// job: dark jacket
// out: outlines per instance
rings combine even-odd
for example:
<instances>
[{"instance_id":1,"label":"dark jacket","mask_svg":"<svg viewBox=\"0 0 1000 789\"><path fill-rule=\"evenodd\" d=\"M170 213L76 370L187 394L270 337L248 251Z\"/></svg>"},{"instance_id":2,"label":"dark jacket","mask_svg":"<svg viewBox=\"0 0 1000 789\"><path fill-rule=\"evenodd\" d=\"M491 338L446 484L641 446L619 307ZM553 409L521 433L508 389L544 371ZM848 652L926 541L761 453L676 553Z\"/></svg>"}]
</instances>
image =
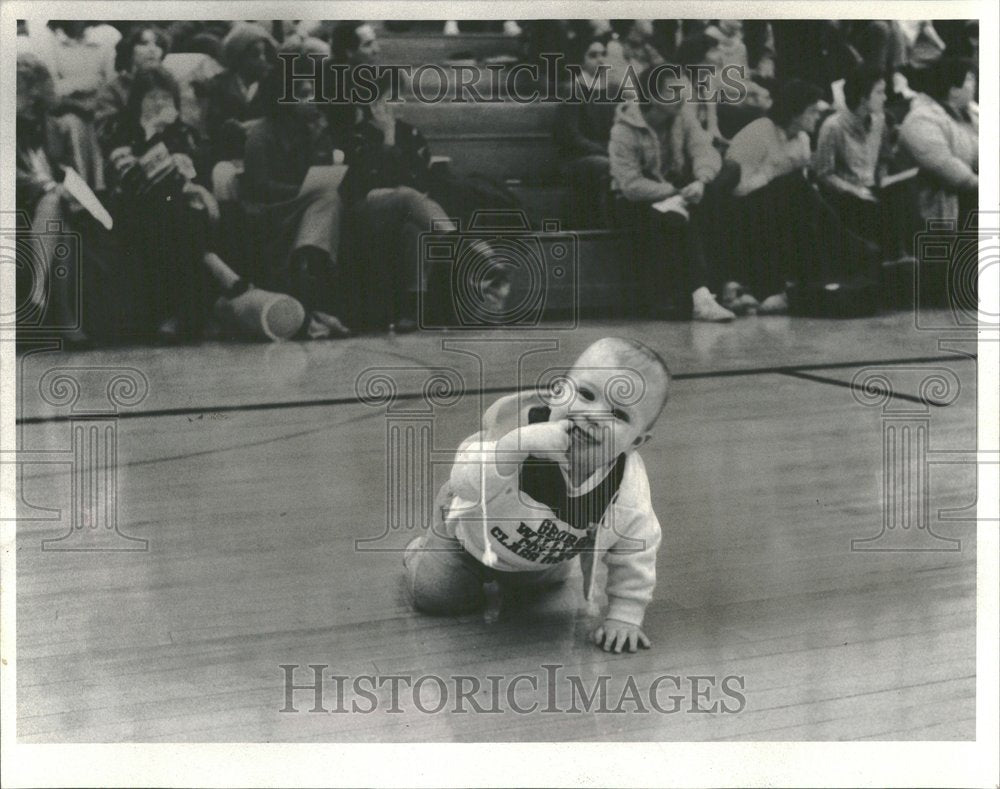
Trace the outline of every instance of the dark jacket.
<instances>
[{"instance_id":1,"label":"dark jacket","mask_svg":"<svg viewBox=\"0 0 1000 789\"><path fill-rule=\"evenodd\" d=\"M225 70L201 85L198 91L205 107L205 129L211 144L210 152L213 163L221 160L240 159L244 157L245 134L237 127L226 122L232 120L243 122L264 117L265 109L260 87L251 99L247 101L234 71Z\"/></svg>"},{"instance_id":2,"label":"dark jacket","mask_svg":"<svg viewBox=\"0 0 1000 789\"><path fill-rule=\"evenodd\" d=\"M383 132L366 119L355 126L350 136L345 142L345 162L349 168L340 189L342 197L348 205L364 200L371 189L408 186L423 192L428 191L429 183L430 150L425 138L415 127L397 119L395 129L395 144L390 147L385 145Z\"/></svg>"},{"instance_id":3,"label":"dark jacket","mask_svg":"<svg viewBox=\"0 0 1000 789\"><path fill-rule=\"evenodd\" d=\"M298 195L304 179L311 165L332 164L332 143L327 132L322 133L317 140L313 140L307 125L292 120L285 121L270 117L259 120L251 129L247 138L241 189L241 193L246 200L253 203L272 204L293 199Z\"/></svg>"},{"instance_id":4,"label":"dark jacket","mask_svg":"<svg viewBox=\"0 0 1000 789\"><path fill-rule=\"evenodd\" d=\"M617 103L609 102L606 90L603 94L595 93L593 101L569 101L558 104L555 120L554 139L562 154L569 159L595 155L607 156L611 129L614 123Z\"/></svg>"}]
</instances>

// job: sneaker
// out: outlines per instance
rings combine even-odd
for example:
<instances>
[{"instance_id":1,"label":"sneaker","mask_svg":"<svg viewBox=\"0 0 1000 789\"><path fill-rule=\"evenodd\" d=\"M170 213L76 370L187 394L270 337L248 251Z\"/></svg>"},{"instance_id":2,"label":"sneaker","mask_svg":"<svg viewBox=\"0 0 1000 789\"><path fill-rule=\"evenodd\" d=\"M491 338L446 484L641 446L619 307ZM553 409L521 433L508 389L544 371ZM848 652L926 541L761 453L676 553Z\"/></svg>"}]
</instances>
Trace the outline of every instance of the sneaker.
<instances>
[{"instance_id":1,"label":"sneaker","mask_svg":"<svg viewBox=\"0 0 1000 789\"><path fill-rule=\"evenodd\" d=\"M788 301L786 293L782 293L774 294L766 298L760 305L758 309L758 314L763 315L780 315L787 314L788 310Z\"/></svg>"},{"instance_id":2,"label":"sneaker","mask_svg":"<svg viewBox=\"0 0 1000 789\"><path fill-rule=\"evenodd\" d=\"M416 555L423 547L425 541L425 537L421 535L414 538L408 543L404 550L403 559L403 566L408 569L412 563Z\"/></svg>"},{"instance_id":3,"label":"sneaker","mask_svg":"<svg viewBox=\"0 0 1000 789\"><path fill-rule=\"evenodd\" d=\"M351 336L351 330L334 316L314 309L309 315L306 325L306 336L310 339L341 339Z\"/></svg>"},{"instance_id":4,"label":"sneaker","mask_svg":"<svg viewBox=\"0 0 1000 789\"><path fill-rule=\"evenodd\" d=\"M716 300L714 295L709 292L707 288L701 287L692 294L693 305L692 319L697 321L716 322L726 322L731 321L736 317L734 313L720 305Z\"/></svg>"},{"instance_id":5,"label":"sneaker","mask_svg":"<svg viewBox=\"0 0 1000 789\"><path fill-rule=\"evenodd\" d=\"M389 324L389 331L396 334L405 334L412 333L418 330L419 326L415 319L404 317L395 323Z\"/></svg>"},{"instance_id":6,"label":"sneaker","mask_svg":"<svg viewBox=\"0 0 1000 789\"><path fill-rule=\"evenodd\" d=\"M731 280L724 285L719 302L724 308L728 309L738 316L756 314L760 304L752 294L748 293L740 283Z\"/></svg>"}]
</instances>

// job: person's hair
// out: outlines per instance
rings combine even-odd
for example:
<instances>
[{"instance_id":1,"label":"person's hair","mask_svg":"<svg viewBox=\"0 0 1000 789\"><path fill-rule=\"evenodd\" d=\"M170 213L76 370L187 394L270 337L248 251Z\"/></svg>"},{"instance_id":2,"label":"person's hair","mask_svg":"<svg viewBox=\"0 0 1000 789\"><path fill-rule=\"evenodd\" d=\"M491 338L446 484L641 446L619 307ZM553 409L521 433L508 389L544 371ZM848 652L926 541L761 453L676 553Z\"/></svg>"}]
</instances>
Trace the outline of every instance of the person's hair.
<instances>
[{"instance_id":1,"label":"person's hair","mask_svg":"<svg viewBox=\"0 0 1000 789\"><path fill-rule=\"evenodd\" d=\"M672 378L668 365L659 353L641 341L629 338L613 337L606 337L592 344L588 349L600 344L606 344L610 346L617 361L628 367L639 370L644 367L652 367L660 371L664 377L664 384L660 402L655 413L644 429L649 429L655 424L666 405L669 399L669 389Z\"/></svg>"},{"instance_id":2,"label":"person's hair","mask_svg":"<svg viewBox=\"0 0 1000 789\"><path fill-rule=\"evenodd\" d=\"M950 89L961 87L969 73L975 73L975 68L971 61L959 58L943 58L928 67L921 80L925 93L940 102L944 102L948 97Z\"/></svg>"},{"instance_id":3,"label":"person's hair","mask_svg":"<svg viewBox=\"0 0 1000 789\"><path fill-rule=\"evenodd\" d=\"M76 39L81 38L88 24L82 20L49 20L46 25L52 30L62 30L66 35Z\"/></svg>"},{"instance_id":4,"label":"person's hair","mask_svg":"<svg viewBox=\"0 0 1000 789\"><path fill-rule=\"evenodd\" d=\"M138 124L141 113L142 100L151 92L158 89L166 91L172 96L175 107L180 111L180 93L178 84L172 75L162 66L140 69L136 75L130 90L128 102L126 108L126 115L132 121Z\"/></svg>"},{"instance_id":5,"label":"person's hair","mask_svg":"<svg viewBox=\"0 0 1000 789\"><path fill-rule=\"evenodd\" d=\"M718 46L718 40L706 33L700 33L684 39L677 49L675 59L678 64L686 68L695 65L705 64L707 53Z\"/></svg>"},{"instance_id":6,"label":"person's hair","mask_svg":"<svg viewBox=\"0 0 1000 789\"><path fill-rule=\"evenodd\" d=\"M358 49L360 42L357 31L366 22L359 20L342 21L334 27L330 36L331 55L337 63L348 63L348 52Z\"/></svg>"},{"instance_id":7,"label":"person's hair","mask_svg":"<svg viewBox=\"0 0 1000 789\"><path fill-rule=\"evenodd\" d=\"M578 36L570 41L567 47L567 63L570 65L582 65L591 46L596 43L601 45L606 48L607 47L608 35L604 34L599 35L593 34Z\"/></svg>"},{"instance_id":8,"label":"person's hair","mask_svg":"<svg viewBox=\"0 0 1000 789\"><path fill-rule=\"evenodd\" d=\"M221 63L223 50L222 41L218 36L208 32L201 32L191 37L187 43L187 51L191 53L197 53L206 55Z\"/></svg>"},{"instance_id":9,"label":"person's hair","mask_svg":"<svg viewBox=\"0 0 1000 789\"><path fill-rule=\"evenodd\" d=\"M170 52L170 42L166 34L159 28L153 25L140 25L135 27L116 44L115 69L120 72L131 70L133 63L134 49L141 41L143 34L147 31L152 31L157 44L162 51L164 57Z\"/></svg>"},{"instance_id":10,"label":"person's hair","mask_svg":"<svg viewBox=\"0 0 1000 789\"><path fill-rule=\"evenodd\" d=\"M780 127L785 127L795 118L801 114L812 105L821 100L822 92L820 88L813 84L799 79L793 78L781 85L773 97L773 103L767 114L774 123Z\"/></svg>"},{"instance_id":11,"label":"person's hair","mask_svg":"<svg viewBox=\"0 0 1000 789\"><path fill-rule=\"evenodd\" d=\"M17 53L16 72L18 81L17 90L25 94L33 94L36 104L46 111L55 104L55 92L53 78L48 68L42 60L35 54L27 51Z\"/></svg>"},{"instance_id":12,"label":"person's hair","mask_svg":"<svg viewBox=\"0 0 1000 789\"><path fill-rule=\"evenodd\" d=\"M877 83L885 79L883 72L871 66L863 65L848 74L845 79L843 89L846 106L853 111L861 101L868 98Z\"/></svg>"}]
</instances>

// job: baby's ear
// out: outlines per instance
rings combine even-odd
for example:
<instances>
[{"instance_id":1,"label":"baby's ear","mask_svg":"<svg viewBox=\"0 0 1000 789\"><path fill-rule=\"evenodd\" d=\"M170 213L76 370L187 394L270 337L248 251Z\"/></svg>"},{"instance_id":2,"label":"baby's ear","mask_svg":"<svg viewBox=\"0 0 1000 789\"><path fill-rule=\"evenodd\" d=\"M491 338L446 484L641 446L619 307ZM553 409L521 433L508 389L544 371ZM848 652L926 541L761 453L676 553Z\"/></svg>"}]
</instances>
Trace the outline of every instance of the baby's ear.
<instances>
[{"instance_id":1,"label":"baby's ear","mask_svg":"<svg viewBox=\"0 0 1000 789\"><path fill-rule=\"evenodd\" d=\"M651 437L651 432L648 431L635 438L631 446L631 450L634 451L636 450L646 443Z\"/></svg>"}]
</instances>

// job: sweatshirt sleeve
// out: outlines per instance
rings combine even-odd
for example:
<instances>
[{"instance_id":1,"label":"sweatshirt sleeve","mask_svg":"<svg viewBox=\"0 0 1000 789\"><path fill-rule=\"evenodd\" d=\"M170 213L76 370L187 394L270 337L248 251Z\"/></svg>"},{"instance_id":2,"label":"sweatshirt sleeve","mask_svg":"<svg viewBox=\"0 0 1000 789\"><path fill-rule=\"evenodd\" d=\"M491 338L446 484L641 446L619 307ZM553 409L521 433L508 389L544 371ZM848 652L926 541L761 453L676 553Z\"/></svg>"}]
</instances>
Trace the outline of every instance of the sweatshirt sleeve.
<instances>
[{"instance_id":1,"label":"sweatshirt sleeve","mask_svg":"<svg viewBox=\"0 0 1000 789\"><path fill-rule=\"evenodd\" d=\"M672 184L658 181L645 177L642 171L635 134L622 123L616 123L611 132L609 147L610 169L612 177L623 197L631 202L655 202L675 194L677 190Z\"/></svg>"},{"instance_id":2,"label":"sweatshirt sleeve","mask_svg":"<svg viewBox=\"0 0 1000 789\"><path fill-rule=\"evenodd\" d=\"M516 484L516 475L505 477L501 476L497 468L495 456L497 441L474 440L465 443L457 454L451 473L449 485L452 492L466 501L477 502L481 500L481 483L485 481L486 491L485 500L489 502L511 485Z\"/></svg>"},{"instance_id":3,"label":"sweatshirt sleeve","mask_svg":"<svg viewBox=\"0 0 1000 789\"><path fill-rule=\"evenodd\" d=\"M971 167L951 152L949 142L941 126L930 119L911 116L903 124L901 131L902 142L922 170L933 175L953 189L974 188L979 179Z\"/></svg>"},{"instance_id":4,"label":"sweatshirt sleeve","mask_svg":"<svg viewBox=\"0 0 1000 789\"><path fill-rule=\"evenodd\" d=\"M606 617L641 626L646 608L651 600L656 582L656 565L658 549L661 541L661 530L655 514L651 511L642 515L639 525L629 537L620 537L603 556L608 569L606 590L609 602Z\"/></svg>"}]
</instances>

